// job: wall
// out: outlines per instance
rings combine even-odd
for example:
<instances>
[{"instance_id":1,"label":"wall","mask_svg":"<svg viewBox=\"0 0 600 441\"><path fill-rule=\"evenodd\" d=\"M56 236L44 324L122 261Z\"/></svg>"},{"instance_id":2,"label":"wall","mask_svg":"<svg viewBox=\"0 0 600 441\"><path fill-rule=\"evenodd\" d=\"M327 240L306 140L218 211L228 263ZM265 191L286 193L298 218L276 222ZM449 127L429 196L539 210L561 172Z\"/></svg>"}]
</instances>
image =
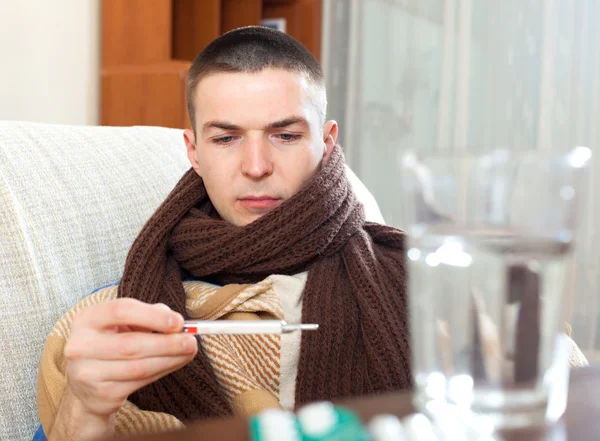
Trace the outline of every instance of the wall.
<instances>
[{"instance_id":1,"label":"wall","mask_svg":"<svg viewBox=\"0 0 600 441\"><path fill-rule=\"evenodd\" d=\"M1 0L0 8L0 119L25 120L53 123L78 124L98 124L99 115L100 0L21 0L15 1Z\"/></svg>"}]
</instances>

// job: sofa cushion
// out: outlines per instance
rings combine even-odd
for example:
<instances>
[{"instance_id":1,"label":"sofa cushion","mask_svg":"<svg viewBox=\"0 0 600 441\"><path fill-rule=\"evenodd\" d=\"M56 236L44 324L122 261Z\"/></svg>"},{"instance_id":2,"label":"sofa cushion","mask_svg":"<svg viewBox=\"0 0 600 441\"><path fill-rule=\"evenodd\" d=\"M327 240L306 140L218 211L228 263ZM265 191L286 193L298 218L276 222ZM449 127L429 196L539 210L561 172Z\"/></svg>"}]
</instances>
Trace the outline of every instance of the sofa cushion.
<instances>
[{"instance_id":1,"label":"sofa cushion","mask_svg":"<svg viewBox=\"0 0 600 441\"><path fill-rule=\"evenodd\" d=\"M119 128L51 125L16 122L0 122L0 370L2 377L0 384L0 439L20 440L31 439L38 422L35 400L35 381L38 364L46 337L57 319L81 298L99 286L118 280L129 247L144 223L189 167L180 130L150 127Z\"/></svg>"}]
</instances>

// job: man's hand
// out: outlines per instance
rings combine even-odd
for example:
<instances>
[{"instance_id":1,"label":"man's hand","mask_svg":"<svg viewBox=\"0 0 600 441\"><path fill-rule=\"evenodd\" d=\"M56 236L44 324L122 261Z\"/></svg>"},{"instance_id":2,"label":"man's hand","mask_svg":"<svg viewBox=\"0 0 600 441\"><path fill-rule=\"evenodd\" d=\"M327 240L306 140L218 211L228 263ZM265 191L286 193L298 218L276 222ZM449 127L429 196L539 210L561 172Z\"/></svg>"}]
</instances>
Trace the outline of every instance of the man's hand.
<instances>
[{"instance_id":1,"label":"man's hand","mask_svg":"<svg viewBox=\"0 0 600 441\"><path fill-rule=\"evenodd\" d=\"M70 337L65 347L66 369L68 384L52 432L58 437L55 429L62 431L61 427L70 427L70 432L77 427L94 426L94 433L75 431L80 433L61 433L62 439L78 440L110 433L114 430L114 415L132 392L182 367L193 359L198 350L195 336L182 333L183 317L163 304L150 305L133 299L123 298L85 308L76 315L73 322Z\"/></svg>"}]
</instances>

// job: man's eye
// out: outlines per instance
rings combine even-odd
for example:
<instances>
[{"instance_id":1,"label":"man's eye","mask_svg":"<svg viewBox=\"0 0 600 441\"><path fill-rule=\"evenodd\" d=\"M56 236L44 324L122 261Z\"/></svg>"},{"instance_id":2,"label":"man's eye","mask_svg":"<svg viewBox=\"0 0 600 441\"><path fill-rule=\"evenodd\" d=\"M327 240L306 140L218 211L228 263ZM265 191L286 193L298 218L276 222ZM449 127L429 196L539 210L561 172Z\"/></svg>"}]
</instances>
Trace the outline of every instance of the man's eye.
<instances>
[{"instance_id":1,"label":"man's eye","mask_svg":"<svg viewBox=\"0 0 600 441\"><path fill-rule=\"evenodd\" d=\"M217 144L227 144L231 143L234 139L234 137L232 136L226 136L222 137L213 139L213 142Z\"/></svg>"},{"instance_id":2,"label":"man's eye","mask_svg":"<svg viewBox=\"0 0 600 441\"><path fill-rule=\"evenodd\" d=\"M289 142L297 140L301 138L301 135L293 134L289 134L283 133L285 134L278 134L279 138L285 142Z\"/></svg>"}]
</instances>

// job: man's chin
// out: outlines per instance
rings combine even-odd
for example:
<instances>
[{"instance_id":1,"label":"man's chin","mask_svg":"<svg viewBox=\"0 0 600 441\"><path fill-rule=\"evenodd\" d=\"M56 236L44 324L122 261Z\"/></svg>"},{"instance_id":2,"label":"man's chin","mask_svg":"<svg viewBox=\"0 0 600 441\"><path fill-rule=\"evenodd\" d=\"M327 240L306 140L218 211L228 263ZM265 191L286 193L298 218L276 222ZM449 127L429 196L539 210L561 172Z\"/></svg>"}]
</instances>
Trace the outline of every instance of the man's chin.
<instances>
[{"instance_id":1,"label":"man's chin","mask_svg":"<svg viewBox=\"0 0 600 441\"><path fill-rule=\"evenodd\" d=\"M268 213L236 213L235 215L231 216L224 217L224 220L235 226L242 227L246 226L254 222L262 217Z\"/></svg>"},{"instance_id":2,"label":"man's chin","mask_svg":"<svg viewBox=\"0 0 600 441\"><path fill-rule=\"evenodd\" d=\"M253 213L245 215L241 220L240 218L240 226L245 226L250 224L256 221L264 216L273 210L271 209L261 213Z\"/></svg>"}]
</instances>

